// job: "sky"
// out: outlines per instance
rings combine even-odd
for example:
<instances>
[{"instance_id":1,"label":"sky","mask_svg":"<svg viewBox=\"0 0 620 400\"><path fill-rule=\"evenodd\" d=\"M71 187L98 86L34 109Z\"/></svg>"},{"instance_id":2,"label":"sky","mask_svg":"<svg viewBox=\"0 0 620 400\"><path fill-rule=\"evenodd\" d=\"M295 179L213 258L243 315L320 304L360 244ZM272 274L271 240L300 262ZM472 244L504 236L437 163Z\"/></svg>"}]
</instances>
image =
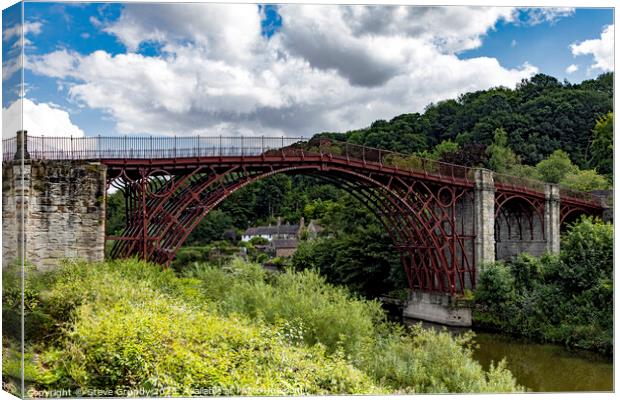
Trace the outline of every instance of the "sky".
<instances>
[{"instance_id":1,"label":"sky","mask_svg":"<svg viewBox=\"0 0 620 400\"><path fill-rule=\"evenodd\" d=\"M366 127L379 118L388 120L402 113L422 112L429 103L457 97L460 93L500 86L512 87L539 72L576 83L614 69L614 32L613 9L597 8L536 8L440 6L432 7L392 6L216 4L64 3L26 3L22 25L19 5L4 9L2 26L3 88L3 137L13 137L22 108L25 128L32 135L61 136L173 135L276 136L306 136L325 131L343 131ZM19 100L20 79L19 42L22 29L25 37L24 101Z\"/></svg>"}]
</instances>

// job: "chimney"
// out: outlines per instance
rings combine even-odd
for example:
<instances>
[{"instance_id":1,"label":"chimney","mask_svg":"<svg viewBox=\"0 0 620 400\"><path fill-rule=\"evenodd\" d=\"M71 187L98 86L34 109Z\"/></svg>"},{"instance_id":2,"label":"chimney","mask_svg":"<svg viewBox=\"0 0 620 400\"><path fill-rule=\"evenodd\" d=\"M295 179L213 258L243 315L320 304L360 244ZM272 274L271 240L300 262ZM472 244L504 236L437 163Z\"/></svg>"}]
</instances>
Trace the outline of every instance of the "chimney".
<instances>
[{"instance_id":1,"label":"chimney","mask_svg":"<svg viewBox=\"0 0 620 400\"><path fill-rule=\"evenodd\" d=\"M303 229L305 226L305 220L303 216L300 219L300 225L299 223L300 229Z\"/></svg>"},{"instance_id":2,"label":"chimney","mask_svg":"<svg viewBox=\"0 0 620 400\"><path fill-rule=\"evenodd\" d=\"M280 227L281 225L282 219L279 215L279 217L277 217L277 226Z\"/></svg>"}]
</instances>

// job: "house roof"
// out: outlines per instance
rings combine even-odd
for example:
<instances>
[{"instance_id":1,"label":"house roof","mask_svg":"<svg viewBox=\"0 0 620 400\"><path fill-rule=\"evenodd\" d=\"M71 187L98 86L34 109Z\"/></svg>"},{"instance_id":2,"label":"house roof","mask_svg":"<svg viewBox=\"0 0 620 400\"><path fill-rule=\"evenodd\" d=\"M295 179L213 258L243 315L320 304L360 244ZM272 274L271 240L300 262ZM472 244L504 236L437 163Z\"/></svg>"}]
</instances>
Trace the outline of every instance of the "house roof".
<instances>
[{"instance_id":1,"label":"house roof","mask_svg":"<svg viewBox=\"0 0 620 400\"><path fill-rule=\"evenodd\" d=\"M297 239L276 239L272 241L272 247L276 249L295 248L299 245Z\"/></svg>"},{"instance_id":2,"label":"house roof","mask_svg":"<svg viewBox=\"0 0 620 400\"><path fill-rule=\"evenodd\" d=\"M316 233L323 231L324 229L323 227L314 221L311 221L307 228L309 230L307 231L318 232Z\"/></svg>"},{"instance_id":3,"label":"house roof","mask_svg":"<svg viewBox=\"0 0 620 400\"><path fill-rule=\"evenodd\" d=\"M244 235L248 236L269 235L279 235L288 234L292 235L296 234L299 230L299 225L297 224L290 225L286 224L284 225L266 226L252 227L245 230Z\"/></svg>"}]
</instances>

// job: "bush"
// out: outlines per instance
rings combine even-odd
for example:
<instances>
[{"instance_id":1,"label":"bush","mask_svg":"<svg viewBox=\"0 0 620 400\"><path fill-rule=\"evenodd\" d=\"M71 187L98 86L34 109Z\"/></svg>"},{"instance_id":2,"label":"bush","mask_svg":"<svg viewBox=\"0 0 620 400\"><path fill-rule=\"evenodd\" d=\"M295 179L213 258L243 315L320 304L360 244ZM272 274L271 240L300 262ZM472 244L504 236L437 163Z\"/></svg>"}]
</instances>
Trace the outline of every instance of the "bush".
<instances>
[{"instance_id":1,"label":"bush","mask_svg":"<svg viewBox=\"0 0 620 400\"><path fill-rule=\"evenodd\" d=\"M610 185L606 177L598 174L595 170L584 170L576 172L570 172L562 179L561 184L569 188L581 191L604 190L610 188Z\"/></svg>"},{"instance_id":2,"label":"bush","mask_svg":"<svg viewBox=\"0 0 620 400\"><path fill-rule=\"evenodd\" d=\"M381 337L369 358L365 360L368 373L400 393L460 393L509 392L525 389L517 386L515 380L502 362L496 366L492 365L489 372L485 373L479 364L472 359L471 340L473 336L469 334L454 338L445 330L440 333L425 329L416 324L408 333L397 330Z\"/></svg>"},{"instance_id":3,"label":"bush","mask_svg":"<svg viewBox=\"0 0 620 400\"><path fill-rule=\"evenodd\" d=\"M252 272L257 267L236 261L228 271L206 266L192 270L191 276L203 280L205 293L210 293L213 300L220 299L217 304L225 314L241 313L257 320L272 323L282 320L291 321L301 334L302 340L310 346L320 343L325 346L329 354L336 354L341 350L351 363L373 377L378 383L386 385L398 393L483 391L513 391L517 389L511 374L501 366L493 369L487 374L471 358L471 353L465 344L468 340L453 340L448 333L437 334L417 328L410 331L388 323L378 302L353 298L346 289L328 284L317 272L309 270L298 272L287 271L283 274L275 275L263 274L264 281L247 279L249 277L258 278L259 274ZM234 280L231 274L240 274L243 278Z\"/></svg>"},{"instance_id":4,"label":"bush","mask_svg":"<svg viewBox=\"0 0 620 400\"><path fill-rule=\"evenodd\" d=\"M40 388L70 388L147 390L149 394L190 395L195 388L220 389L222 393L247 395L268 394L382 393L382 389L375 386L367 376L353 367L338 353L327 355L321 343L311 347L291 343L278 324L266 325L257 321L250 323L245 317L237 315L221 316L214 314L208 300L198 292L197 279L176 277L172 271L162 271L159 267L134 260L98 264L68 263L58 270L58 278L46 294L47 308L60 324L65 324L64 337L53 346L46 348L30 362L30 378ZM234 264L226 273L235 281L255 281L263 278L264 273L259 267L235 268ZM13 357L6 357L9 372Z\"/></svg>"},{"instance_id":5,"label":"bush","mask_svg":"<svg viewBox=\"0 0 620 400\"><path fill-rule=\"evenodd\" d=\"M60 372L57 385L96 389L145 389L160 395L192 395L196 389L201 388L232 395L277 395L343 393L367 393L380 390L374 387L370 379L338 356L327 357L320 345L310 348L291 345L273 328L260 324L251 324L242 317L234 316L222 318L171 300L150 291L148 301L138 308L129 301L120 301L114 304L88 304L80 307L76 324L69 332L64 348L62 360L57 360L53 352L44 354Z\"/></svg>"},{"instance_id":6,"label":"bush","mask_svg":"<svg viewBox=\"0 0 620 400\"><path fill-rule=\"evenodd\" d=\"M415 328L410 330L387 323L378 302L356 299L344 288L330 285L314 271L270 273L258 266L237 259L222 268L196 264L186 269L181 278L170 270L136 260L97 263L67 262L49 277L34 274L33 287L41 287L37 295L47 315L51 316L60 336L53 342L28 343L28 378L36 389L59 389L122 390L121 394L156 395L193 395L198 387L216 394L259 395L444 392L457 391L517 391L512 374L501 366L486 373L472 360L467 338L454 339L447 333L436 333ZM4 348L4 372L14 374L19 360L14 341ZM39 286L45 280L48 286Z\"/></svg>"},{"instance_id":7,"label":"bush","mask_svg":"<svg viewBox=\"0 0 620 400\"><path fill-rule=\"evenodd\" d=\"M540 260L526 253L522 253L510 264L511 275L514 276L514 283L517 289L522 291L525 290L531 290L540 280L542 276L542 272L543 268Z\"/></svg>"},{"instance_id":8,"label":"bush","mask_svg":"<svg viewBox=\"0 0 620 400\"><path fill-rule=\"evenodd\" d=\"M239 313L272 323L282 319L291 321L299 319L303 320L306 330L304 337L308 346L321 342L330 352L334 352L340 345L347 354L352 354L363 344L364 338L373 337L373 325L385 319L379 303L361 300L352 298L345 289L327 284L324 277L313 271L308 270L297 273L290 271L272 276L269 283L264 278L266 274L259 265L234 260L227 269L221 270L215 267L203 266L192 271L190 276L202 279L204 292L213 302L217 301L220 310L226 314Z\"/></svg>"},{"instance_id":9,"label":"bush","mask_svg":"<svg viewBox=\"0 0 620 400\"><path fill-rule=\"evenodd\" d=\"M476 306L474 317L476 323L534 339L560 343L570 348L583 348L611 355L613 343L613 225L595 221L591 218L584 218L579 222L572 225L562 239L562 249L559 256L545 255L539 259L523 254L507 264L495 263L481 271L475 296Z\"/></svg>"},{"instance_id":10,"label":"bush","mask_svg":"<svg viewBox=\"0 0 620 400\"><path fill-rule=\"evenodd\" d=\"M515 279L507 265L501 262L486 264L480 272L476 295L477 301L491 305L504 303L512 300L514 296Z\"/></svg>"},{"instance_id":11,"label":"bush","mask_svg":"<svg viewBox=\"0 0 620 400\"><path fill-rule=\"evenodd\" d=\"M39 341L46 338L50 340L55 331L54 322L52 317L47 312L44 301L41 296L41 291L52 282L53 278L50 273L38 271L31 264L26 264L24 274L24 337L30 341ZM3 335L14 340L19 341L21 337L21 312L22 290L21 265L14 262L3 268L2 275L3 282L2 289L2 317Z\"/></svg>"},{"instance_id":12,"label":"bush","mask_svg":"<svg viewBox=\"0 0 620 400\"><path fill-rule=\"evenodd\" d=\"M588 288L600 278L612 278L613 270L613 242L614 234L612 224L597 222L591 218L583 217L580 221L570 226L568 231L562 239L561 268L558 272L560 278L567 288L576 290Z\"/></svg>"}]
</instances>

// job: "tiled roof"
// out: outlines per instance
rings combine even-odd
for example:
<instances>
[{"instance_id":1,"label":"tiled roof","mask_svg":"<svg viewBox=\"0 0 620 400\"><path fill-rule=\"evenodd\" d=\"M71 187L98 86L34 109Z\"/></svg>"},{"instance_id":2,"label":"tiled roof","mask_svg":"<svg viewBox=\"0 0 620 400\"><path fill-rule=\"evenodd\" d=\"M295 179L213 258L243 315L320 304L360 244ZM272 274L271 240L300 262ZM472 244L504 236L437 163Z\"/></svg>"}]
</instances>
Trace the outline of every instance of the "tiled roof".
<instances>
[{"instance_id":1,"label":"tiled roof","mask_svg":"<svg viewBox=\"0 0 620 400\"><path fill-rule=\"evenodd\" d=\"M295 239L276 239L272 241L272 244L273 248L277 249L290 248L296 248L299 242Z\"/></svg>"},{"instance_id":2,"label":"tiled roof","mask_svg":"<svg viewBox=\"0 0 620 400\"><path fill-rule=\"evenodd\" d=\"M299 230L299 225L297 224L291 225L287 224L285 225L263 226L247 228L243 235L249 236L266 235L285 235L283 234L295 235Z\"/></svg>"}]
</instances>

